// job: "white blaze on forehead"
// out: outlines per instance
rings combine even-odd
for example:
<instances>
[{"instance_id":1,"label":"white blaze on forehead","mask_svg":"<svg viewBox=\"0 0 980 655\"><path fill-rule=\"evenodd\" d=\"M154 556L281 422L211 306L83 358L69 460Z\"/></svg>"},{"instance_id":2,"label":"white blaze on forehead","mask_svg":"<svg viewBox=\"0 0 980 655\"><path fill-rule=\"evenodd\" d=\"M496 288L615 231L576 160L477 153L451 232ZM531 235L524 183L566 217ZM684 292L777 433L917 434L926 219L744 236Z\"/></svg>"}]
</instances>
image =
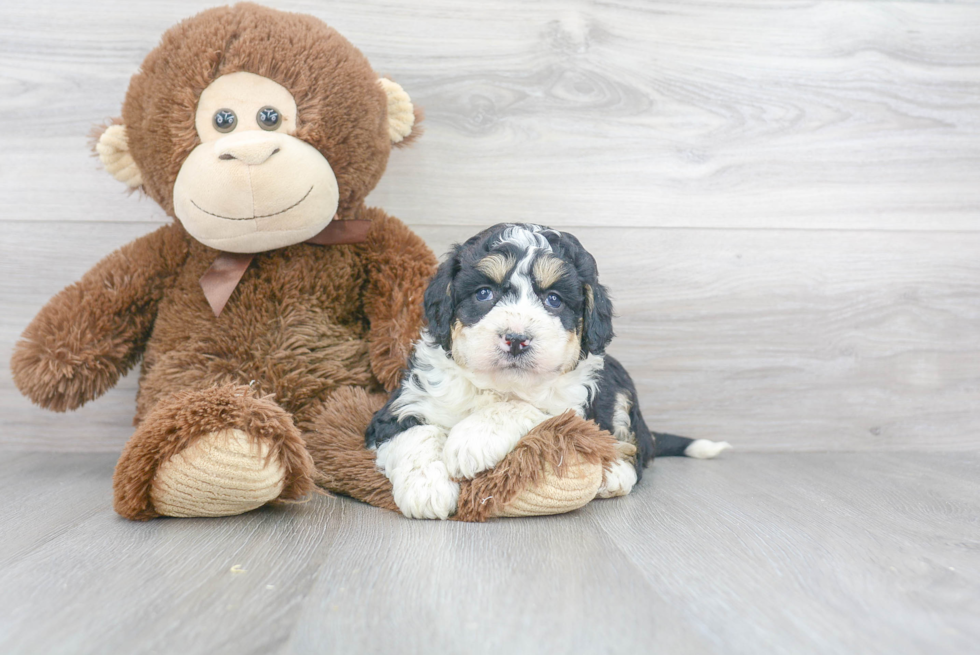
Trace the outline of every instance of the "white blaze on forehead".
<instances>
[{"instance_id":1,"label":"white blaze on forehead","mask_svg":"<svg viewBox=\"0 0 980 655\"><path fill-rule=\"evenodd\" d=\"M511 243L526 251L536 249L540 249L548 252L552 251L551 245L543 234L550 233L554 233L554 231L537 225L529 224L522 225L512 225L504 229L499 236L497 243Z\"/></svg>"},{"instance_id":2,"label":"white blaze on forehead","mask_svg":"<svg viewBox=\"0 0 980 655\"><path fill-rule=\"evenodd\" d=\"M520 300L529 301L535 297L531 280L531 264L539 253L553 253L551 245L543 234L554 231L532 224L512 225L503 230L497 240L498 244L507 243L512 244L524 251L513 271L511 282L512 286L517 289Z\"/></svg>"}]
</instances>

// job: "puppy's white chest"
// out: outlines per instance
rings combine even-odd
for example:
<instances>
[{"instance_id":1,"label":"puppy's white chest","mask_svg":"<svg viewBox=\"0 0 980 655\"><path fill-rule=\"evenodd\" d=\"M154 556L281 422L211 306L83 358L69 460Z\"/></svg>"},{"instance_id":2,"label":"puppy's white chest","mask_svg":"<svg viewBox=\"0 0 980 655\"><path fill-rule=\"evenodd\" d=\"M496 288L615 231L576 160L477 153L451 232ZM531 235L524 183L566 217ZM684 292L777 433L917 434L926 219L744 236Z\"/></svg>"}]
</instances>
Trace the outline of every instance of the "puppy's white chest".
<instances>
[{"instance_id":1,"label":"puppy's white chest","mask_svg":"<svg viewBox=\"0 0 980 655\"><path fill-rule=\"evenodd\" d=\"M481 415L488 418L497 417L503 420L511 416L523 416L532 414L539 417L539 422L549 417L561 415L570 409L584 417L584 407L588 398L588 388L580 384L577 389L563 389L567 393L555 394L553 389L548 389L546 393L529 393L519 394L488 390L482 390L471 395L468 402L456 407L441 406L442 411L435 412L443 421L440 426L449 431L461 422L475 415Z\"/></svg>"}]
</instances>

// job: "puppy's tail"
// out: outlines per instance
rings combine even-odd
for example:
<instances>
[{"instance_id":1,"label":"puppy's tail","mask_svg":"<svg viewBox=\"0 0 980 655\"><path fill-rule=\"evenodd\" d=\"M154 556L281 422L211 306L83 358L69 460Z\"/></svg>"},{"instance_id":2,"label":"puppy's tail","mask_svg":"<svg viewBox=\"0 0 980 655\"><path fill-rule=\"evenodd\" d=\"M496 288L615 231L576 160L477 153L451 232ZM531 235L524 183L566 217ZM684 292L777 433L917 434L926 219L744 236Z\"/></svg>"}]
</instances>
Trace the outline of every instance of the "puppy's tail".
<instances>
[{"instance_id":1,"label":"puppy's tail","mask_svg":"<svg viewBox=\"0 0 980 655\"><path fill-rule=\"evenodd\" d=\"M717 442L704 439L692 439L670 434L653 432L655 446L654 451L655 457L674 456L684 456L701 459L708 459L713 458L723 451L732 447L728 442Z\"/></svg>"}]
</instances>

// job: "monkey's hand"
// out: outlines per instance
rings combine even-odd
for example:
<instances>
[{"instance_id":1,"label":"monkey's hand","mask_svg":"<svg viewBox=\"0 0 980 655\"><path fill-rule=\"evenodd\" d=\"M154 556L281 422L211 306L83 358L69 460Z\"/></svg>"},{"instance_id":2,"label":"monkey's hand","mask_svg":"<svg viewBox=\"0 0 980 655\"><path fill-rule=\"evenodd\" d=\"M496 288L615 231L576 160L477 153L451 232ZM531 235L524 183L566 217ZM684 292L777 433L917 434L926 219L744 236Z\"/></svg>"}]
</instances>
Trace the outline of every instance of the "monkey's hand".
<instances>
[{"instance_id":1,"label":"monkey's hand","mask_svg":"<svg viewBox=\"0 0 980 655\"><path fill-rule=\"evenodd\" d=\"M365 311L370 321L369 346L370 360L374 374L389 392L397 387L414 343L419 337L423 313L422 299L429 280L435 272L437 260L423 240L397 219L389 216L379 209L370 208L362 216L373 221L363 248L367 262L368 280L364 296Z\"/></svg>"},{"instance_id":2,"label":"monkey's hand","mask_svg":"<svg viewBox=\"0 0 980 655\"><path fill-rule=\"evenodd\" d=\"M26 328L13 353L11 367L14 381L23 394L42 407L56 411L75 409L106 392L139 360L151 330L160 298L187 256L186 239L175 225L170 224L132 242L107 256L77 282L66 288L51 299Z\"/></svg>"}]
</instances>

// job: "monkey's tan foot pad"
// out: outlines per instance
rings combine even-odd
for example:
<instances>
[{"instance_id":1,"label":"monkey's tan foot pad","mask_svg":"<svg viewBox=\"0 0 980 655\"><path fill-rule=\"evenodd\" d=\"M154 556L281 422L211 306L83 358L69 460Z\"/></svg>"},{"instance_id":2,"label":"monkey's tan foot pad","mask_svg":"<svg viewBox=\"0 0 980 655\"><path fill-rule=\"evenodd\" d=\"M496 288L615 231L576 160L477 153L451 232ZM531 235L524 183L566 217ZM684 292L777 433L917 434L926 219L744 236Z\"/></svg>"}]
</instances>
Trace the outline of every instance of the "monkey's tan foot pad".
<instances>
[{"instance_id":1,"label":"monkey's tan foot pad","mask_svg":"<svg viewBox=\"0 0 980 655\"><path fill-rule=\"evenodd\" d=\"M160 466L152 482L151 499L153 506L160 515L175 517L209 517L235 515L255 509L279 497L284 485L285 469L279 461L269 457L268 443L250 441L248 435L239 430L231 429L204 436Z\"/></svg>"},{"instance_id":2,"label":"monkey's tan foot pad","mask_svg":"<svg viewBox=\"0 0 980 655\"><path fill-rule=\"evenodd\" d=\"M603 481L603 468L620 457L615 438L592 422L569 412L543 422L531 430L505 458L492 469L471 480L461 482L457 513L452 518L463 521L480 521L500 517L521 517L560 514L578 509L594 499Z\"/></svg>"},{"instance_id":3,"label":"monkey's tan foot pad","mask_svg":"<svg viewBox=\"0 0 980 655\"><path fill-rule=\"evenodd\" d=\"M603 465L580 461L570 465L566 468L564 477L559 477L552 466L548 464L539 481L520 492L507 504L497 508L491 517L521 517L560 514L579 509L595 498L603 479Z\"/></svg>"},{"instance_id":4,"label":"monkey's tan foot pad","mask_svg":"<svg viewBox=\"0 0 980 655\"><path fill-rule=\"evenodd\" d=\"M123 451L114 476L114 507L119 514L132 520L146 520L159 516L223 516L243 513L274 500L297 500L308 496L313 488L313 463L291 416L270 398L256 396L245 386L228 385L204 390L180 392L160 401L144 418Z\"/></svg>"}]
</instances>

